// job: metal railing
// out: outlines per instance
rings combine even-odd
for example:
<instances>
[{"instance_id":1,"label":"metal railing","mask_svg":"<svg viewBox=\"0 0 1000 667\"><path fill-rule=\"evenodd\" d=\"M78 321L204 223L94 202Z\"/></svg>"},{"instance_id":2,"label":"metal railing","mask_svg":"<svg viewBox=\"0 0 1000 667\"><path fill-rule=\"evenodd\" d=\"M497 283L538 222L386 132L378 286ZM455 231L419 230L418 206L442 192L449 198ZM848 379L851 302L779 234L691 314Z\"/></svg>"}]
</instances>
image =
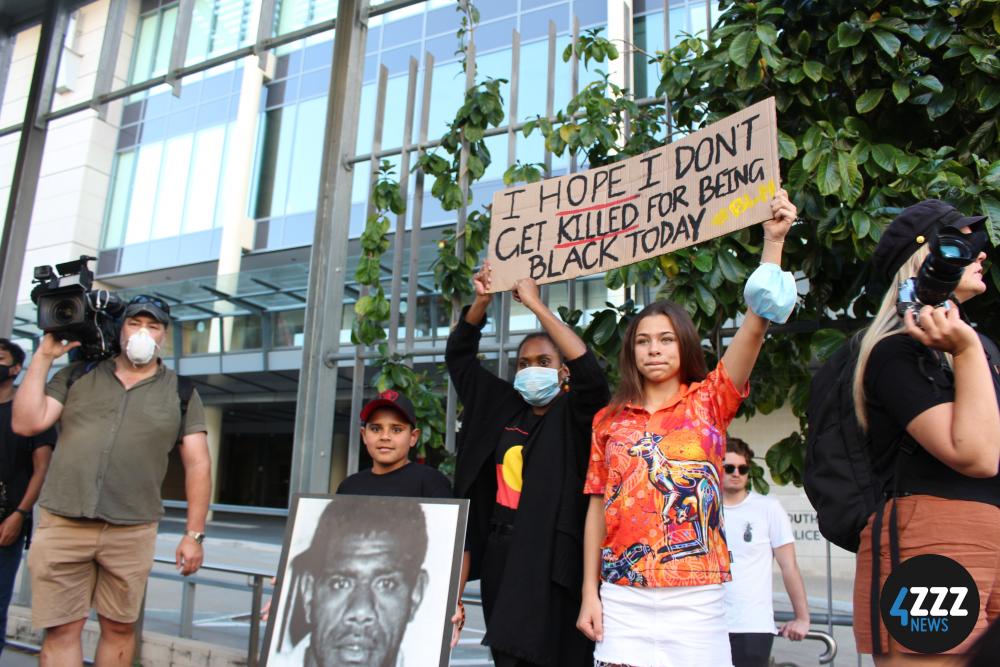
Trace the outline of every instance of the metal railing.
<instances>
[{"instance_id":1,"label":"metal railing","mask_svg":"<svg viewBox=\"0 0 1000 667\"><path fill-rule=\"evenodd\" d=\"M182 585L180 609L180 622L179 637L186 638L193 638L196 589L199 584L223 589L245 591L249 588L251 595L251 606L249 620L250 629L247 647L248 667L255 667L258 663L261 637L260 630L261 613L265 589L272 590L265 583L275 575L274 571L268 570L204 563L198 571L238 575L247 577L246 583L242 585L233 582L207 578L197 575L184 576L179 574L152 571L149 579L159 579L178 582ZM136 657L141 656L142 628L145 617L145 601L137 624L136 643ZM159 556L154 558L154 563L174 565L175 561L169 558Z\"/></svg>"}]
</instances>

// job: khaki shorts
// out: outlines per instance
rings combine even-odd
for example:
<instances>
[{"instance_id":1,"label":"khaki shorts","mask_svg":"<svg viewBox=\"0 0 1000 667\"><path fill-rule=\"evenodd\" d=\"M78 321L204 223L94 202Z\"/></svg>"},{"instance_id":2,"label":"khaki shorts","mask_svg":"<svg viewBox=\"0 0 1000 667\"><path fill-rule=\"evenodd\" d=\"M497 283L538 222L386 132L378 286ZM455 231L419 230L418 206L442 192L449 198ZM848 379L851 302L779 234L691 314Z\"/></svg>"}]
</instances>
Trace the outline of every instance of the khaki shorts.
<instances>
[{"instance_id":1,"label":"khaki shorts","mask_svg":"<svg viewBox=\"0 0 1000 667\"><path fill-rule=\"evenodd\" d=\"M93 606L102 617L122 623L132 623L138 619L148 577L153 564L157 527L156 522L131 526L113 525L100 520L64 518L39 508L39 523L29 551L28 564L31 576L32 596L32 624L37 629L49 628L86 618Z\"/></svg>"},{"instance_id":2,"label":"khaki shorts","mask_svg":"<svg viewBox=\"0 0 1000 667\"><path fill-rule=\"evenodd\" d=\"M979 614L975 627L967 639L947 654L963 654L984 633L991 622L1000 616L1000 508L985 503L946 499L925 495L911 495L888 502L885 509L880 544L880 590L891 570L888 527L892 502L898 502L897 514L899 531L901 561L922 554L936 554L946 556L959 562L975 580L980 598ZM872 653L874 643L870 615L872 564L871 536L874 514L861 534L854 586L854 632L858 653ZM880 619L879 628L883 650L892 655L912 652L891 638Z\"/></svg>"}]
</instances>

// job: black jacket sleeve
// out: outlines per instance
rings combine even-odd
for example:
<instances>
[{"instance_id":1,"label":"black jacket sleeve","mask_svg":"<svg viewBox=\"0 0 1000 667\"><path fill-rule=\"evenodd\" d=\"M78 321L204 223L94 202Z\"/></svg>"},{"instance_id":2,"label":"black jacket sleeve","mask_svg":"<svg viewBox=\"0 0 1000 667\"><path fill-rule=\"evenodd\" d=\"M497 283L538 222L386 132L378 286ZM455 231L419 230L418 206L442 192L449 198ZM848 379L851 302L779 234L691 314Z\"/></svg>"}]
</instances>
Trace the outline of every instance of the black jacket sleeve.
<instances>
[{"instance_id":1,"label":"black jacket sleeve","mask_svg":"<svg viewBox=\"0 0 1000 667\"><path fill-rule=\"evenodd\" d=\"M576 452L578 457L585 461L589 458L590 437L593 419L597 412L610 402L610 392L605 374L593 352L589 349L581 357L566 362L570 372L570 390L568 395L571 421L576 434L575 443L581 450Z\"/></svg>"},{"instance_id":2,"label":"black jacket sleeve","mask_svg":"<svg viewBox=\"0 0 1000 667\"><path fill-rule=\"evenodd\" d=\"M477 417L473 413L486 407L484 399L502 396L514 391L512 386L483 367L478 357L479 344L481 337L481 329L486 320L478 326L470 325L464 318L466 308L448 338L445 355L446 365L457 394L466 411L466 419Z\"/></svg>"}]
</instances>

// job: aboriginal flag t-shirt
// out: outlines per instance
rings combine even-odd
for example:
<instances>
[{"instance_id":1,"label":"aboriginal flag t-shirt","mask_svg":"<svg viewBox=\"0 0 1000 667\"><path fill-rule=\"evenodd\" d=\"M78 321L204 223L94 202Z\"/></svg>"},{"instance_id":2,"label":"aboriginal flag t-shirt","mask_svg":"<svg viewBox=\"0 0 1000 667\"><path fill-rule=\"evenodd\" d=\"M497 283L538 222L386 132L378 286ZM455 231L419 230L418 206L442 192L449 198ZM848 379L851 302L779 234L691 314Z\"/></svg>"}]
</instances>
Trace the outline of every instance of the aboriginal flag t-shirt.
<instances>
[{"instance_id":1,"label":"aboriginal flag t-shirt","mask_svg":"<svg viewBox=\"0 0 1000 667\"><path fill-rule=\"evenodd\" d=\"M512 519L512 512L518 508L522 488L525 451L531 432L536 428L541 417L528 408L514 418L504 428L497 445L495 456L497 486L496 505L496 517Z\"/></svg>"}]
</instances>

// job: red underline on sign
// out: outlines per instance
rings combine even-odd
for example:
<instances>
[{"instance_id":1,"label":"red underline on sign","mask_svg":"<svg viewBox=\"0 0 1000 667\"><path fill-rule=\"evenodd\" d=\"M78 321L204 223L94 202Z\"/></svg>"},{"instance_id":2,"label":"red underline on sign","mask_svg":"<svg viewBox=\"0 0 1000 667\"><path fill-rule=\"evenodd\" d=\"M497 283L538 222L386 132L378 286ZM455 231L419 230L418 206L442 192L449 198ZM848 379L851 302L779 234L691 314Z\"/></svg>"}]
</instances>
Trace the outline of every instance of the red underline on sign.
<instances>
[{"instance_id":1,"label":"red underline on sign","mask_svg":"<svg viewBox=\"0 0 1000 667\"><path fill-rule=\"evenodd\" d=\"M633 200L639 198L639 193L631 196L621 199L601 204L591 206L583 208L563 211L557 211L556 214L562 216L603 209L622 204Z\"/></svg>"},{"instance_id":2,"label":"red underline on sign","mask_svg":"<svg viewBox=\"0 0 1000 667\"><path fill-rule=\"evenodd\" d=\"M619 230L602 235L593 237L589 237L573 241L560 244L554 246L555 249L561 249L578 245L601 240L619 235L636 227L635 222L631 225Z\"/></svg>"}]
</instances>

